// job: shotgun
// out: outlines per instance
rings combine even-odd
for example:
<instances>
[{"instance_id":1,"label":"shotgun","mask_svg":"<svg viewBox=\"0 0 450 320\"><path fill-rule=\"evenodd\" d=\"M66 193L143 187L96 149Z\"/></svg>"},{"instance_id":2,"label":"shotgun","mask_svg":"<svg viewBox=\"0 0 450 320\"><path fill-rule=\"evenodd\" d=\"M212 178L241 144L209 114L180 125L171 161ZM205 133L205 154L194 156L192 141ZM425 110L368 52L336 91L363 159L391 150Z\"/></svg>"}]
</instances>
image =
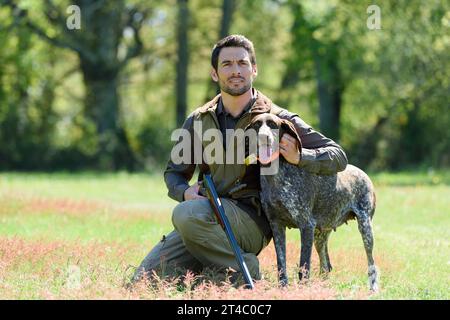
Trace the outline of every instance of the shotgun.
<instances>
[{"instance_id":1,"label":"shotgun","mask_svg":"<svg viewBox=\"0 0 450 320\"><path fill-rule=\"evenodd\" d=\"M241 253L241 250L237 242L233 233L224 209L218 195L213 182L212 178L210 174L205 174L203 184L206 190L207 196L209 200L215 214L221 226L225 232L232 248L237 262L239 266L243 276L246 283L245 287L249 289L253 289L254 287L253 281L249 272L246 264Z\"/></svg>"}]
</instances>

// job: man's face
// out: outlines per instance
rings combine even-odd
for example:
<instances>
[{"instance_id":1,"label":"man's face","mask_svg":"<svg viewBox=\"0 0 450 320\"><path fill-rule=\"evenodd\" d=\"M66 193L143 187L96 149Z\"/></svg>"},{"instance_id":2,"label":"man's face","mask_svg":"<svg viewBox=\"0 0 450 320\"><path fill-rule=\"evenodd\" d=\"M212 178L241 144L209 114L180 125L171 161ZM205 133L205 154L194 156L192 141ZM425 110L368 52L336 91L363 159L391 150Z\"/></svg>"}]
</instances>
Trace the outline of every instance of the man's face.
<instances>
[{"instance_id":1,"label":"man's face","mask_svg":"<svg viewBox=\"0 0 450 320\"><path fill-rule=\"evenodd\" d=\"M221 90L233 96L238 96L243 94L249 90L252 86L252 83L257 74L257 69L256 65L252 65L249 54L246 49L239 47L226 47L221 49L218 59L218 64L217 71L213 68L211 72L211 75L214 81L218 83Z\"/></svg>"}]
</instances>

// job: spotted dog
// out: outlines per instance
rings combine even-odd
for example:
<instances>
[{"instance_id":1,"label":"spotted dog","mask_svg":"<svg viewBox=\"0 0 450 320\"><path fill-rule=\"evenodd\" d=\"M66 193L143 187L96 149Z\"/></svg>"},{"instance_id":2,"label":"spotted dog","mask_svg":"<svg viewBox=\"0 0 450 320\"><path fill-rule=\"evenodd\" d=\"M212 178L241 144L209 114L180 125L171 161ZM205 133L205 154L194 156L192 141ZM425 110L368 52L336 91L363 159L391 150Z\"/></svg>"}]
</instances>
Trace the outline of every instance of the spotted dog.
<instances>
[{"instance_id":1,"label":"spotted dog","mask_svg":"<svg viewBox=\"0 0 450 320\"><path fill-rule=\"evenodd\" d=\"M284 158L279 157L278 142L283 134L287 133L296 138L301 152L301 141L295 129L291 123L272 114L265 113L256 116L247 128L254 128L258 134L258 159L262 167L266 166L278 158L279 164L278 174L270 175L261 175L261 201L273 232L274 245L276 250L279 279L281 285L287 285L288 281L286 269L286 227L300 229L301 240L300 270L299 275L300 279L309 277L312 250L313 242L320 258L320 273L328 273L332 268L328 252L328 241L331 231L349 220L356 219L358 223L358 228L363 240L368 262L369 288L373 291L378 291L378 276L372 253L374 243L371 223L374 214L376 203L374 188L370 178L360 169L352 165L348 165L345 170L333 175L319 175L308 172L300 167L289 163Z\"/></svg>"}]
</instances>

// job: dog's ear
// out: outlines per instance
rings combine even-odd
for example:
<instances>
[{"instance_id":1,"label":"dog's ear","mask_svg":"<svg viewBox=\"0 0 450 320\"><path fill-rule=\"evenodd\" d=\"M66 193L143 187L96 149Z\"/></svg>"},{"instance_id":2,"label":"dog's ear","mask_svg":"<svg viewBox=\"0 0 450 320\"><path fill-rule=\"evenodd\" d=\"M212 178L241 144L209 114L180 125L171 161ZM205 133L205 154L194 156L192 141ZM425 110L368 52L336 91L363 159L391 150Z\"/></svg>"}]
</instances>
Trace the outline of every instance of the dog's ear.
<instances>
[{"instance_id":1,"label":"dog's ear","mask_svg":"<svg viewBox=\"0 0 450 320\"><path fill-rule=\"evenodd\" d=\"M283 119L281 120L280 135L280 140L284 133L286 133L295 138L298 142L299 151L301 152L302 148L302 145L301 140L294 126L289 120Z\"/></svg>"},{"instance_id":2,"label":"dog's ear","mask_svg":"<svg viewBox=\"0 0 450 320\"><path fill-rule=\"evenodd\" d=\"M252 127L254 123L251 121L244 129L244 131L246 131Z\"/></svg>"},{"instance_id":3,"label":"dog's ear","mask_svg":"<svg viewBox=\"0 0 450 320\"><path fill-rule=\"evenodd\" d=\"M249 138L250 140L251 136L245 136L244 141L244 152L246 161L250 154L250 143ZM254 127L257 121L256 121L254 116L253 116L250 121L248 125L244 128L244 131L246 131L253 128L254 129L256 128ZM255 142L253 141L252 141L253 143Z\"/></svg>"},{"instance_id":4,"label":"dog's ear","mask_svg":"<svg viewBox=\"0 0 450 320\"><path fill-rule=\"evenodd\" d=\"M253 116L250 121L248 125L244 128L244 131L249 130L247 129L253 128L256 123L255 117Z\"/></svg>"}]
</instances>

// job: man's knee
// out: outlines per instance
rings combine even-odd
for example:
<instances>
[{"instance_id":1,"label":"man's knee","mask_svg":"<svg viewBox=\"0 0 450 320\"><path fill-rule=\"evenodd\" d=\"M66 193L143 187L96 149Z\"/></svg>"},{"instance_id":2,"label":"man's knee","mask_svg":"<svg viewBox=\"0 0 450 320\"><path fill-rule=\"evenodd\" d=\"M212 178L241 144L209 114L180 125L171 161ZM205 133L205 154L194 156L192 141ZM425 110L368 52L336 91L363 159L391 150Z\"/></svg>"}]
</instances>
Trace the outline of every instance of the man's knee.
<instances>
[{"instance_id":1,"label":"man's knee","mask_svg":"<svg viewBox=\"0 0 450 320\"><path fill-rule=\"evenodd\" d=\"M172 215L172 222L174 226L179 232L184 233L184 231L189 230L198 225L199 221L207 221L212 222L214 221L208 200L204 199L205 200L191 200L182 202L177 205L174 209Z\"/></svg>"},{"instance_id":2,"label":"man's knee","mask_svg":"<svg viewBox=\"0 0 450 320\"><path fill-rule=\"evenodd\" d=\"M175 228L177 229L181 226L183 226L188 219L188 211L189 207L186 204L186 202L180 202L174 209L172 213L172 222Z\"/></svg>"}]
</instances>

